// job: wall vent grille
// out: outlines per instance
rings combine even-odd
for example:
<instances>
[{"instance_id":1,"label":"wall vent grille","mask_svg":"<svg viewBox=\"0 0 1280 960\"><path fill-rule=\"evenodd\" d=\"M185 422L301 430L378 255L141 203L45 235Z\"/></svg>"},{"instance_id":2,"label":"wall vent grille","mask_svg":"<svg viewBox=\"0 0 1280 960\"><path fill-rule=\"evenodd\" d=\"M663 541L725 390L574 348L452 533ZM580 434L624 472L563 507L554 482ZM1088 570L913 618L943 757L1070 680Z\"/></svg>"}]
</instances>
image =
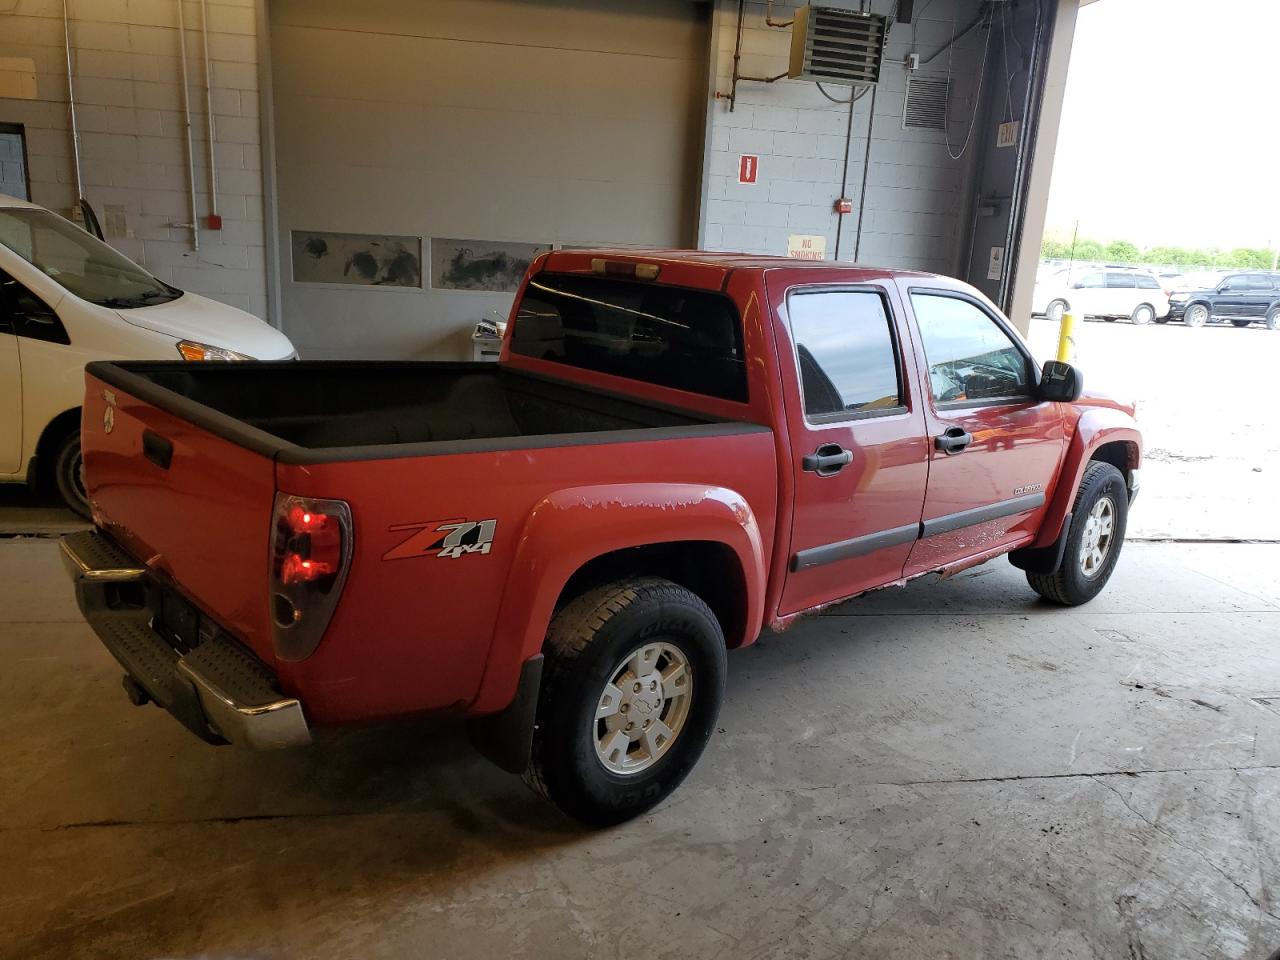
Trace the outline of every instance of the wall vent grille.
<instances>
[{"instance_id":1,"label":"wall vent grille","mask_svg":"<svg viewBox=\"0 0 1280 960\"><path fill-rule=\"evenodd\" d=\"M816 2L797 10L792 29L792 43L788 74L789 78L854 85L870 85L878 83L889 19L882 15L861 13L829 1L825 3Z\"/></svg>"},{"instance_id":2,"label":"wall vent grille","mask_svg":"<svg viewBox=\"0 0 1280 960\"><path fill-rule=\"evenodd\" d=\"M923 77L912 75L907 78L906 95L904 101L903 128L939 130L946 130L950 79L945 77Z\"/></svg>"}]
</instances>

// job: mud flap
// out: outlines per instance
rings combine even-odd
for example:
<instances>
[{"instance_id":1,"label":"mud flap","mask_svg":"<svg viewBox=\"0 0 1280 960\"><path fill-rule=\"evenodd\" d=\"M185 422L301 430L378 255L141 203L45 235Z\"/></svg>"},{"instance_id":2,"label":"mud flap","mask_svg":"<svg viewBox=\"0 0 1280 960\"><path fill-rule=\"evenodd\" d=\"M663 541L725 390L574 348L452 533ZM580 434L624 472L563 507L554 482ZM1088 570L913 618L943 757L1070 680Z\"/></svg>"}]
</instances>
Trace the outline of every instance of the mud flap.
<instances>
[{"instance_id":1,"label":"mud flap","mask_svg":"<svg viewBox=\"0 0 1280 960\"><path fill-rule=\"evenodd\" d=\"M1042 548L1027 548L1015 550L1009 553L1009 561L1017 568L1028 572L1048 575L1054 573L1061 564L1070 530L1072 518L1072 513L1067 513L1063 521L1060 535L1054 543Z\"/></svg>"},{"instance_id":2,"label":"mud flap","mask_svg":"<svg viewBox=\"0 0 1280 960\"><path fill-rule=\"evenodd\" d=\"M540 653L522 663L516 696L505 709L497 713L468 721L467 728L470 741L480 753L503 770L514 773L522 773L529 767L544 656Z\"/></svg>"}]
</instances>

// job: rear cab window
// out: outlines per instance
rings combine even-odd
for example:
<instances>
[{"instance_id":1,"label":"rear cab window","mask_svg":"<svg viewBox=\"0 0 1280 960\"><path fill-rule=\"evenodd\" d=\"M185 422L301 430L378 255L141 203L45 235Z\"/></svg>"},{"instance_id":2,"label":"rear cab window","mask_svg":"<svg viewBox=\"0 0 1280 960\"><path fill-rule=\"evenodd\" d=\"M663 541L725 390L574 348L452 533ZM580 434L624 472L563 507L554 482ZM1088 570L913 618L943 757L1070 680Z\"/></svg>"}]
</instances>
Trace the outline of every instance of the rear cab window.
<instances>
[{"instance_id":1,"label":"rear cab window","mask_svg":"<svg viewBox=\"0 0 1280 960\"><path fill-rule=\"evenodd\" d=\"M736 402L748 401L747 375L742 325L735 304L723 294L647 282L603 277L540 273L529 280L519 305L509 346L512 354Z\"/></svg>"}]
</instances>

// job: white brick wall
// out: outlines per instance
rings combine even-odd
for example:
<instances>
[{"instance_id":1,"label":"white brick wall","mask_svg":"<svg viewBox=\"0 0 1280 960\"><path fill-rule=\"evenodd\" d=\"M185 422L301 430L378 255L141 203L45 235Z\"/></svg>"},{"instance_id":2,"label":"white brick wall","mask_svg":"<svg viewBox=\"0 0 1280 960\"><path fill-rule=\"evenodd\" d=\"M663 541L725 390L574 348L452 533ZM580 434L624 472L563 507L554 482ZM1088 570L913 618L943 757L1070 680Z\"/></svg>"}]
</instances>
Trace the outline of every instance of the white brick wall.
<instances>
[{"instance_id":1,"label":"white brick wall","mask_svg":"<svg viewBox=\"0 0 1280 960\"><path fill-rule=\"evenodd\" d=\"M813 83L784 80L771 84L740 80L735 110L723 99L713 102L708 149L707 202L700 241L706 248L784 254L789 233L821 234L827 238L827 258L834 258L838 219L832 206L841 193L849 107L829 102ZM912 49L928 57L953 35L952 0L925 4L915 27L892 24L876 102L865 199L860 196L871 98L869 94L855 104L844 195L854 200L854 214L843 218L840 259L853 259L859 208L863 210L860 262L949 273L957 272L967 221L961 208L976 149L958 161L950 160L942 132L902 129L906 76L903 60ZM791 31L766 27L764 2L747 2L740 69L744 75L773 76L786 71ZM979 29L955 46L952 58L951 152L958 152L966 131L985 34ZM738 8L737 0L715 0L718 35L716 58L717 90L729 93ZM745 153L761 157L757 184L737 184L738 157ZM955 20L964 27L978 10L978 0L954 0ZM948 55L943 53L921 72L930 75L947 75ZM794 7L784 2L774 4L774 19L789 19ZM893 7L892 0L872 0L871 9L881 13ZM848 87L824 85L834 97L848 96Z\"/></svg>"},{"instance_id":2,"label":"white brick wall","mask_svg":"<svg viewBox=\"0 0 1280 960\"><path fill-rule=\"evenodd\" d=\"M107 238L113 245L171 283L265 316L267 310L254 0L207 0L219 211L223 217L224 231L200 230L200 252L190 251L190 230L169 225L190 220L176 0L69 0L84 192L101 217L107 203L126 207L129 236ZM13 0L0 15L0 56L34 57L37 68L37 99L0 99L0 120L25 124L33 201L65 213L76 198L68 118L61 0ZM198 216L209 213L209 190L206 106L199 3L187 1L184 7Z\"/></svg>"}]
</instances>

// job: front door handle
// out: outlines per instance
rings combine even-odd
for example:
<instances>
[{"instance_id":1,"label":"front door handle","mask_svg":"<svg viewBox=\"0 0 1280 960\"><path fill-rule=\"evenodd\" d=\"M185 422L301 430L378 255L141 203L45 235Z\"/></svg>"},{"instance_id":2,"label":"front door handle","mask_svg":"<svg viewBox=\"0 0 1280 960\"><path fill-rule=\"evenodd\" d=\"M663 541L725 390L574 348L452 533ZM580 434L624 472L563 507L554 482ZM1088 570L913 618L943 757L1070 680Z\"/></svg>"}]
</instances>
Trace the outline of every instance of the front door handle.
<instances>
[{"instance_id":1,"label":"front door handle","mask_svg":"<svg viewBox=\"0 0 1280 960\"><path fill-rule=\"evenodd\" d=\"M973 440L972 435L959 427L951 427L942 434L935 437L935 447L948 455L952 455L963 452Z\"/></svg>"},{"instance_id":2,"label":"front door handle","mask_svg":"<svg viewBox=\"0 0 1280 960\"><path fill-rule=\"evenodd\" d=\"M813 454L805 455L802 459L802 469L807 472L812 472L821 477L831 476L839 472L845 466L852 462L853 456L852 451L843 448L839 445L834 443L821 445Z\"/></svg>"}]
</instances>

